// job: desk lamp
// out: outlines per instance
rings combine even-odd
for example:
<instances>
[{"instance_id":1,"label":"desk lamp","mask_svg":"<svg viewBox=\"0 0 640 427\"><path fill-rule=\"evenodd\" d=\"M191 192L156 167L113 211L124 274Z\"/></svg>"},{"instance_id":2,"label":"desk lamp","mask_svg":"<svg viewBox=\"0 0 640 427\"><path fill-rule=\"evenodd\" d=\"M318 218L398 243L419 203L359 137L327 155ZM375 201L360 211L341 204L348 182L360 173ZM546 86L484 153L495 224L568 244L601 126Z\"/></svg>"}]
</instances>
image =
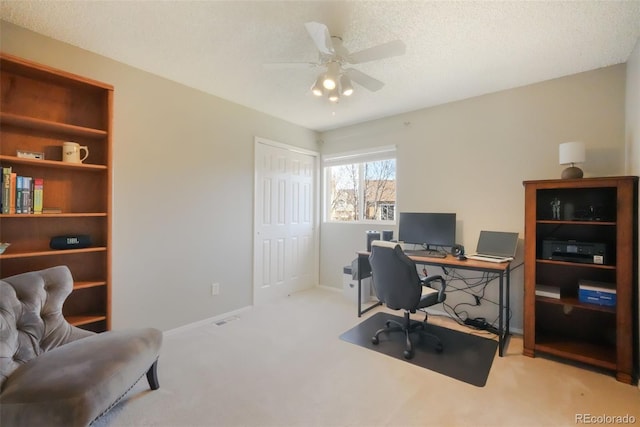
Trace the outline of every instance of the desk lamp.
<instances>
[{"instance_id":1,"label":"desk lamp","mask_svg":"<svg viewBox=\"0 0 640 427\"><path fill-rule=\"evenodd\" d=\"M563 170L561 176L562 179L574 179L583 177L583 171L579 168L575 166L575 163L582 163L586 160L585 151L585 146L583 142L567 142L559 145L559 163L562 165L570 164L571 166Z\"/></svg>"}]
</instances>

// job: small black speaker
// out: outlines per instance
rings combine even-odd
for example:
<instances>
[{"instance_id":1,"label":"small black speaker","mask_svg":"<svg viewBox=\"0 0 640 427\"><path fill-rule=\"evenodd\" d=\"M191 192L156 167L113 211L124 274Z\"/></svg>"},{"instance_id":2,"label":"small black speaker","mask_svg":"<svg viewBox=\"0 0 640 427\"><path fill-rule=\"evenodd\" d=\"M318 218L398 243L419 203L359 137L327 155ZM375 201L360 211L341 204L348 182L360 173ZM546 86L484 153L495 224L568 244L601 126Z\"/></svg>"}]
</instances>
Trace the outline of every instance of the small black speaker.
<instances>
[{"instance_id":1,"label":"small black speaker","mask_svg":"<svg viewBox=\"0 0 640 427\"><path fill-rule=\"evenodd\" d=\"M55 236L51 238L50 243L50 249L73 249L86 248L91 246L91 239L89 235L65 235L63 236Z\"/></svg>"},{"instance_id":2,"label":"small black speaker","mask_svg":"<svg viewBox=\"0 0 640 427\"><path fill-rule=\"evenodd\" d=\"M458 256L464 255L464 245L454 244L451 249L451 253L452 255L457 257Z\"/></svg>"},{"instance_id":3,"label":"small black speaker","mask_svg":"<svg viewBox=\"0 0 640 427\"><path fill-rule=\"evenodd\" d=\"M380 232L376 231L368 231L366 232L367 242L367 251L371 252L371 243L375 240L380 240L381 237Z\"/></svg>"}]
</instances>

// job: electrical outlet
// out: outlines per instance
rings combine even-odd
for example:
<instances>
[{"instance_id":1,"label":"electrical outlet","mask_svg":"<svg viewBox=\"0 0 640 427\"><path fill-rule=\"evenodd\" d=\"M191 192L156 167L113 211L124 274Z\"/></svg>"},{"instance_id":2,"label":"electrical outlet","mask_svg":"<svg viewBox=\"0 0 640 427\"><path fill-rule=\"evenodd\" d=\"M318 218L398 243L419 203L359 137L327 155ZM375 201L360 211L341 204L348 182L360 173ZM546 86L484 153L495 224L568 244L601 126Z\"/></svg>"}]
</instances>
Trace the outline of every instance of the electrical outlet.
<instances>
[{"instance_id":1,"label":"electrical outlet","mask_svg":"<svg viewBox=\"0 0 640 427\"><path fill-rule=\"evenodd\" d=\"M219 295L220 291L220 284L218 283L213 283L211 286L211 294L212 296Z\"/></svg>"}]
</instances>

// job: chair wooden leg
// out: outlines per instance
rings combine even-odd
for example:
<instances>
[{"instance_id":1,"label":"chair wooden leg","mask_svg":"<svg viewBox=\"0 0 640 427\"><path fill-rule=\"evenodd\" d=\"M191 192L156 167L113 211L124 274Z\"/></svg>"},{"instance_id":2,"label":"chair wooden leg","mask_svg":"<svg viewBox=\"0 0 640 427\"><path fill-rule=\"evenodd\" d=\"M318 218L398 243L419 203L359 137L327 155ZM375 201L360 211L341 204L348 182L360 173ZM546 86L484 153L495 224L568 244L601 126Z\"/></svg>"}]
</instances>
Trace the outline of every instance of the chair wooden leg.
<instances>
[{"instance_id":1,"label":"chair wooden leg","mask_svg":"<svg viewBox=\"0 0 640 427\"><path fill-rule=\"evenodd\" d=\"M157 366L158 360L156 360L151 366L147 372L146 374L149 385L152 391L153 390L157 390L159 387L159 385L157 373Z\"/></svg>"}]
</instances>

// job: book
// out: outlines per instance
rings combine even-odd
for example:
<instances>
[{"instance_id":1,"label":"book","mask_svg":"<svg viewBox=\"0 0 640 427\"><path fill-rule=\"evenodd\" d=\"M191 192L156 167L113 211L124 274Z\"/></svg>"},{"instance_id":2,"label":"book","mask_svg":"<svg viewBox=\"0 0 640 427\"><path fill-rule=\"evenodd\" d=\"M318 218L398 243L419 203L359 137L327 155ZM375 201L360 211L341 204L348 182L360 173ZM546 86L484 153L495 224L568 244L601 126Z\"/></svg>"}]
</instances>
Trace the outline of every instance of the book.
<instances>
[{"instance_id":1,"label":"book","mask_svg":"<svg viewBox=\"0 0 640 427\"><path fill-rule=\"evenodd\" d=\"M22 214L29 214L33 213L32 196L32 177L23 177L22 203Z\"/></svg>"},{"instance_id":2,"label":"book","mask_svg":"<svg viewBox=\"0 0 640 427\"><path fill-rule=\"evenodd\" d=\"M614 283L604 282L581 279L579 280L578 301L585 303L594 304L611 307L615 307L617 302L617 293L616 284Z\"/></svg>"},{"instance_id":3,"label":"book","mask_svg":"<svg viewBox=\"0 0 640 427\"><path fill-rule=\"evenodd\" d=\"M61 208L49 207L43 207L42 210L42 214L57 214L62 213L62 209Z\"/></svg>"},{"instance_id":4,"label":"book","mask_svg":"<svg viewBox=\"0 0 640 427\"><path fill-rule=\"evenodd\" d=\"M33 214L43 214L43 200L44 182L43 178L34 178L33 183Z\"/></svg>"},{"instance_id":5,"label":"book","mask_svg":"<svg viewBox=\"0 0 640 427\"><path fill-rule=\"evenodd\" d=\"M9 214L15 214L16 212L16 181L17 175L15 172L11 172L9 176L10 176L10 180L9 199Z\"/></svg>"},{"instance_id":6,"label":"book","mask_svg":"<svg viewBox=\"0 0 640 427\"><path fill-rule=\"evenodd\" d=\"M15 193L15 213L18 214L22 214L23 194L22 196L23 188L23 177L19 175L16 176Z\"/></svg>"},{"instance_id":7,"label":"book","mask_svg":"<svg viewBox=\"0 0 640 427\"><path fill-rule=\"evenodd\" d=\"M2 167L2 185L1 189L2 195L2 209L0 212L4 214L8 214L10 207L10 176L12 169L11 167Z\"/></svg>"},{"instance_id":8,"label":"book","mask_svg":"<svg viewBox=\"0 0 640 427\"><path fill-rule=\"evenodd\" d=\"M615 294L616 292L616 283L598 281L581 279L579 281L579 290L588 290L593 291L610 293Z\"/></svg>"},{"instance_id":9,"label":"book","mask_svg":"<svg viewBox=\"0 0 640 427\"><path fill-rule=\"evenodd\" d=\"M556 299L561 299L560 292L560 288L558 287L536 284L535 289L535 295L540 296Z\"/></svg>"}]
</instances>

